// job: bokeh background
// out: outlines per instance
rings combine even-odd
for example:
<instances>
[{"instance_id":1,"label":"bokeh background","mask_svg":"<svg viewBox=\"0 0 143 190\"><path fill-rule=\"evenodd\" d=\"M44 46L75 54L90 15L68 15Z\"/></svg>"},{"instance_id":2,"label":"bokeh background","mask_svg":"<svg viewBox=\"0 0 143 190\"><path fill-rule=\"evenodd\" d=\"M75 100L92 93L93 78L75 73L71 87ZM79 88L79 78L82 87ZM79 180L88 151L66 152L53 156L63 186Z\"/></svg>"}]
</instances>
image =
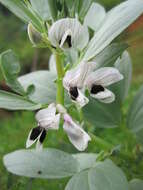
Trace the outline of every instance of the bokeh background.
<instances>
[{"instance_id":1,"label":"bokeh background","mask_svg":"<svg viewBox=\"0 0 143 190\"><path fill-rule=\"evenodd\" d=\"M39 190L63 190L66 180L48 180L30 179L22 177L18 177L7 172L3 165L2 159L5 154L13 151L19 149L25 148L25 143L29 130L36 125L34 118L34 113L30 112L12 112L4 110L0 110L0 190L22 190L26 189ZM27 33L27 26L22 23L19 19L12 14L5 8L0 4L0 52L10 49L14 50L20 59L21 67L21 75L35 70L44 69L48 69L48 60L51 53L47 50L42 49L42 50L33 48L28 38ZM117 40L124 41L128 43L130 47L128 49L130 53L132 58L133 68L133 74L132 85L130 91L129 96L125 104L128 108L133 97L143 82L143 15L124 32L119 36ZM70 152L74 152L76 151L67 139L67 137L60 131L56 132L49 132L44 146L49 147L59 148L62 150ZM110 9L117 4L119 4L122 0L98 0L98 2L105 6L106 10ZM110 134L113 133L117 134L117 129L109 129L109 134L106 138L110 141ZM0 87L1 89L5 88L3 80L1 73L0 74Z\"/></svg>"}]
</instances>

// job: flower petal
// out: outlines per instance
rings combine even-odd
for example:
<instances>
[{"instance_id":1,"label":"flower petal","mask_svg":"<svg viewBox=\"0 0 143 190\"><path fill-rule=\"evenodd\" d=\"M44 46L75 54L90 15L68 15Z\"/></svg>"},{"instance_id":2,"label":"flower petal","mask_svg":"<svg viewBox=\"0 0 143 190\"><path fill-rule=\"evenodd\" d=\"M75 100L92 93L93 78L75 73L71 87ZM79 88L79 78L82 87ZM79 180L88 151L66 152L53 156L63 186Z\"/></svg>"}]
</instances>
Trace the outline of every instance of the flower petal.
<instances>
[{"instance_id":1,"label":"flower petal","mask_svg":"<svg viewBox=\"0 0 143 190\"><path fill-rule=\"evenodd\" d=\"M81 88L83 88L84 84L84 82L86 78L91 72L92 71L96 68L96 63L94 62L82 62L79 64L74 68L66 72L65 76L63 80L63 85L65 89L69 90L70 87L76 87L80 89Z\"/></svg>"},{"instance_id":2,"label":"flower petal","mask_svg":"<svg viewBox=\"0 0 143 190\"><path fill-rule=\"evenodd\" d=\"M78 95L76 99L72 99L72 101L76 103L78 106L82 108L83 107L89 102L88 98L78 89L77 88L78 92Z\"/></svg>"},{"instance_id":3,"label":"flower petal","mask_svg":"<svg viewBox=\"0 0 143 190\"><path fill-rule=\"evenodd\" d=\"M59 20L54 23L53 24L49 30L49 39L51 42L53 46L58 47L67 48L67 45L70 49L70 46L74 48L82 50L87 44L89 39L89 36L87 27L81 25L79 21L77 19L69 18L64 18Z\"/></svg>"},{"instance_id":4,"label":"flower petal","mask_svg":"<svg viewBox=\"0 0 143 190\"><path fill-rule=\"evenodd\" d=\"M84 20L84 24L89 27L95 31L97 31L103 23L104 18L105 20L106 13L105 9L100 4L96 3L92 3L92 4L87 13Z\"/></svg>"},{"instance_id":5,"label":"flower petal","mask_svg":"<svg viewBox=\"0 0 143 190\"><path fill-rule=\"evenodd\" d=\"M37 128L33 128L30 132L27 139L26 144L26 148L28 148L33 144L34 144L39 137L42 133L42 131L40 127L35 127Z\"/></svg>"},{"instance_id":6,"label":"flower petal","mask_svg":"<svg viewBox=\"0 0 143 190\"><path fill-rule=\"evenodd\" d=\"M120 73L116 68L108 67L104 67L102 68L101 68L97 70L96 71L91 73L87 78L85 82L85 86L86 85L88 89L92 89L91 88L93 84L100 85L104 87L108 86L119 81L123 79L123 75L121 74Z\"/></svg>"},{"instance_id":7,"label":"flower petal","mask_svg":"<svg viewBox=\"0 0 143 190\"><path fill-rule=\"evenodd\" d=\"M114 101L115 99L115 97L114 92L113 94L110 90L106 89L105 90L100 92L96 94L91 94L92 97L97 99L101 102L106 103L110 103Z\"/></svg>"},{"instance_id":8,"label":"flower petal","mask_svg":"<svg viewBox=\"0 0 143 190\"><path fill-rule=\"evenodd\" d=\"M92 140L91 139L89 135L77 124L76 124L68 114L65 114L64 117L64 125L63 127L68 136L70 141L79 151L83 151L87 148L88 144L88 141Z\"/></svg>"},{"instance_id":9,"label":"flower petal","mask_svg":"<svg viewBox=\"0 0 143 190\"><path fill-rule=\"evenodd\" d=\"M43 130L39 137L38 136L38 140L36 144L36 150L41 151L43 148L43 143L46 137L46 130Z\"/></svg>"},{"instance_id":10,"label":"flower petal","mask_svg":"<svg viewBox=\"0 0 143 190\"><path fill-rule=\"evenodd\" d=\"M89 44L86 52L83 58L84 61L87 61L93 58L98 54L114 40L120 33L124 30L133 22L143 13L143 1L141 0L128 0L120 4L107 13L107 15L105 20L101 27L91 40ZM91 20L93 19L92 17Z\"/></svg>"},{"instance_id":11,"label":"flower petal","mask_svg":"<svg viewBox=\"0 0 143 190\"><path fill-rule=\"evenodd\" d=\"M48 108L40 110L41 111L37 112L36 117L37 123L38 121L39 126L47 130L50 129L52 129L57 130L59 127L60 118L60 114L56 114L56 108L55 104L50 104L48 107Z\"/></svg>"}]
</instances>

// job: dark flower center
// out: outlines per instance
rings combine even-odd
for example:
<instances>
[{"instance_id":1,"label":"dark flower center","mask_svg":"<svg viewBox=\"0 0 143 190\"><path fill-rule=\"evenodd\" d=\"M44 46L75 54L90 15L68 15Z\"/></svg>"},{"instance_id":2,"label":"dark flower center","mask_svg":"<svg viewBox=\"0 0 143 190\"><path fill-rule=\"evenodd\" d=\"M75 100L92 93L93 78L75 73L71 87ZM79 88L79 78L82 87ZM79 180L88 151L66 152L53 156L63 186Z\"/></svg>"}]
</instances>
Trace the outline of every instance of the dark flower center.
<instances>
[{"instance_id":1,"label":"dark flower center","mask_svg":"<svg viewBox=\"0 0 143 190\"><path fill-rule=\"evenodd\" d=\"M71 47L72 47L71 38L71 37L72 36L68 35L65 42L67 42L68 46Z\"/></svg>"},{"instance_id":2,"label":"dark flower center","mask_svg":"<svg viewBox=\"0 0 143 190\"><path fill-rule=\"evenodd\" d=\"M92 85L90 93L92 94L96 94L105 90L103 86L99 85L94 85L96 84Z\"/></svg>"},{"instance_id":3,"label":"dark flower center","mask_svg":"<svg viewBox=\"0 0 143 190\"><path fill-rule=\"evenodd\" d=\"M72 100L76 100L76 99L78 96L78 91L77 87L70 87L69 93L70 93Z\"/></svg>"},{"instance_id":4,"label":"dark flower center","mask_svg":"<svg viewBox=\"0 0 143 190\"><path fill-rule=\"evenodd\" d=\"M71 35L68 35L64 43L65 44L67 44L70 49L72 46ZM59 40L59 45L61 42L61 40Z\"/></svg>"},{"instance_id":5,"label":"dark flower center","mask_svg":"<svg viewBox=\"0 0 143 190\"><path fill-rule=\"evenodd\" d=\"M42 134L41 135L39 140L41 144L42 142L43 144L44 139L45 141L46 135L46 130L43 130Z\"/></svg>"},{"instance_id":6,"label":"dark flower center","mask_svg":"<svg viewBox=\"0 0 143 190\"><path fill-rule=\"evenodd\" d=\"M30 136L30 140L34 140L39 136L41 132L41 128L39 127L35 127L37 128L33 128Z\"/></svg>"}]
</instances>

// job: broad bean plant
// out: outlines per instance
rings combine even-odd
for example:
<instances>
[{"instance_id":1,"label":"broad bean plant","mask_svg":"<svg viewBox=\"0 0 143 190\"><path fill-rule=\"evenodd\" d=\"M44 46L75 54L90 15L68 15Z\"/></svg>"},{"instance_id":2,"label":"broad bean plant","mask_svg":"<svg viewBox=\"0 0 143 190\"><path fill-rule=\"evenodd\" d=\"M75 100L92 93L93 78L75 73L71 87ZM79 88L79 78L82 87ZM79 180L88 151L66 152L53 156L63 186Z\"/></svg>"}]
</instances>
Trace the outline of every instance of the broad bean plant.
<instances>
[{"instance_id":1,"label":"broad bean plant","mask_svg":"<svg viewBox=\"0 0 143 190\"><path fill-rule=\"evenodd\" d=\"M32 46L35 48L46 48L50 50L51 54L49 62L49 70L42 70L33 72L19 77L20 67L17 55L11 50L7 50L0 54L0 67L6 84L11 90L11 92L0 90L0 108L11 110L20 110L35 111L35 126L31 131L27 132L26 149L13 152L4 156L4 164L8 171L14 174L34 178L45 178L50 179L65 178L69 178L65 190L139 190L143 190L143 159L143 151L142 147L143 139L143 87L137 92L129 109L125 110L125 101L127 97L131 82L132 74L132 69L131 58L127 50L129 44L117 42L116 38L120 34L143 13L143 0L127 0L107 12L103 6L91 0L0 0L1 3L27 24L27 33ZM50 130L56 130L52 132L54 133L59 130L67 135L68 141L72 144L70 147L77 149L76 154L69 150L68 153L54 148L44 148L43 143L49 139L45 137ZM112 128L118 128L115 133L111 134ZM122 143L118 138L121 133L123 136ZM105 133L110 134L110 138L104 138ZM33 144L35 144L35 148L29 149Z\"/></svg>"}]
</instances>

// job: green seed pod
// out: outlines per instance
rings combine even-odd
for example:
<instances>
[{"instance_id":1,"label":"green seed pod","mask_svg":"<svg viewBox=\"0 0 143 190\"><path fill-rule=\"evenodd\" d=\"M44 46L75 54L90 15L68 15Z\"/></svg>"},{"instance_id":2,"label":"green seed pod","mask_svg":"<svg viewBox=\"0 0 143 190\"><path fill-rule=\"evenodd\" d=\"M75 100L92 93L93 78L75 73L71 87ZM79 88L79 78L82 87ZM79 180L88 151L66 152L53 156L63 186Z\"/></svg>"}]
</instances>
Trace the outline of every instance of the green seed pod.
<instances>
[{"instance_id":1,"label":"green seed pod","mask_svg":"<svg viewBox=\"0 0 143 190\"><path fill-rule=\"evenodd\" d=\"M28 26L28 35L30 40L33 45L38 45L42 42L42 38L41 33L37 31L31 23L29 23Z\"/></svg>"}]
</instances>

